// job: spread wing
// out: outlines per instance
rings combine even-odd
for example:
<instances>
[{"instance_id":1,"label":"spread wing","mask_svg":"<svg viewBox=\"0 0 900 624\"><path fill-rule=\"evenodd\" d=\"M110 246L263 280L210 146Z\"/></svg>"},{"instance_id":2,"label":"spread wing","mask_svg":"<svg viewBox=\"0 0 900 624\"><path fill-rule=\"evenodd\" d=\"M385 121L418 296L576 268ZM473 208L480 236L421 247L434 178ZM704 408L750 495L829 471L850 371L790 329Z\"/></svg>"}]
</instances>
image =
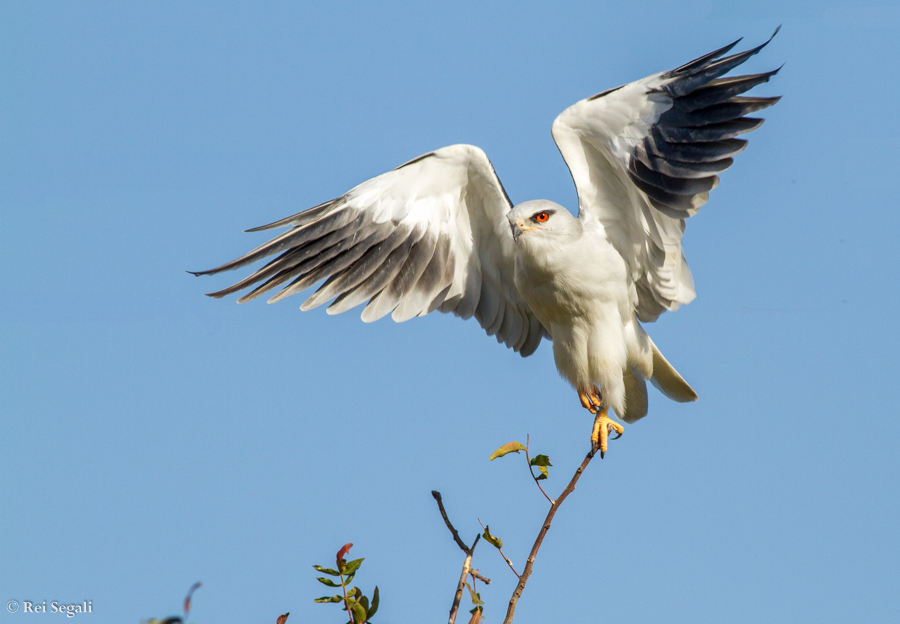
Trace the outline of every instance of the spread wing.
<instances>
[{"instance_id":1,"label":"spread wing","mask_svg":"<svg viewBox=\"0 0 900 624\"><path fill-rule=\"evenodd\" d=\"M759 74L720 78L758 52L767 44L721 59L738 41L673 70L663 72L575 103L558 116L552 127L553 137L570 170L577 189L581 220L602 226L607 237L627 262L635 288L637 315L643 321L654 321L664 310L673 310L695 298L693 281L681 248L686 218L696 214L720 179L716 176L730 167L734 156L745 148L747 141L735 137L758 128L764 120L745 116L775 104L781 98L743 97L739 94L769 80L778 70Z\"/></svg>"},{"instance_id":2,"label":"spread wing","mask_svg":"<svg viewBox=\"0 0 900 624\"><path fill-rule=\"evenodd\" d=\"M341 197L249 232L286 226L290 229L232 262L195 275L210 274L240 268L277 254L275 258L232 286L209 295L218 298L253 287L237 301L245 302L277 289L268 302L273 303L326 280L300 307L307 311L330 301L328 314L338 314L367 301L361 320L371 322L391 313L397 323L438 310L466 318L474 315L485 331L526 357L539 345L544 330L514 286L514 242L505 216L512 206L487 156L478 147L456 144L421 156L393 170L361 184Z\"/></svg>"}]
</instances>

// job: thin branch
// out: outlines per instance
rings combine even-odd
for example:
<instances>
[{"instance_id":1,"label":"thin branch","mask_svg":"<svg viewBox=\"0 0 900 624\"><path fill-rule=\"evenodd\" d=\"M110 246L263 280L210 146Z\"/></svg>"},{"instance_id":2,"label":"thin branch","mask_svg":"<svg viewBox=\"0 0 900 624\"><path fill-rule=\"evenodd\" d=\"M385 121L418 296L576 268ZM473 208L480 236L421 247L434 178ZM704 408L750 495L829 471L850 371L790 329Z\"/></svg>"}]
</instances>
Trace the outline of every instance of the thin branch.
<instances>
[{"instance_id":1,"label":"thin branch","mask_svg":"<svg viewBox=\"0 0 900 624\"><path fill-rule=\"evenodd\" d=\"M461 539L457 531L452 524L449 519L442 502L442 498L440 492L436 491L432 491L431 493L437 503L444 522L450 531L454 540L457 544L467 555L471 555L471 549L465 545L465 544ZM474 543L472 548L474 549Z\"/></svg>"},{"instance_id":2,"label":"thin branch","mask_svg":"<svg viewBox=\"0 0 900 624\"><path fill-rule=\"evenodd\" d=\"M488 585L491 584L491 580L481 575L478 570L473 570L471 573L473 577L480 580L486 584Z\"/></svg>"},{"instance_id":3,"label":"thin branch","mask_svg":"<svg viewBox=\"0 0 900 624\"><path fill-rule=\"evenodd\" d=\"M529 470L530 474L542 493L551 505L552 505L556 502L549 497L543 489L538 479L534 475L530 457L529 453L530 439L530 435L526 435L526 442L525 455Z\"/></svg>"},{"instance_id":4,"label":"thin branch","mask_svg":"<svg viewBox=\"0 0 900 624\"><path fill-rule=\"evenodd\" d=\"M522 577L516 571L511 560L503 553L502 548L495 546L514 574L519 578ZM485 525L481 522L480 517L478 520L483 529L485 528Z\"/></svg>"},{"instance_id":5,"label":"thin branch","mask_svg":"<svg viewBox=\"0 0 900 624\"><path fill-rule=\"evenodd\" d=\"M471 563L475 546L479 542L480 535L477 535L471 549L467 549L467 553L461 573L460 579L458 585L450 611L448 624L455 624L458 611L461 601L466 580L471 571Z\"/></svg>"},{"instance_id":6,"label":"thin branch","mask_svg":"<svg viewBox=\"0 0 900 624\"><path fill-rule=\"evenodd\" d=\"M472 573L471 567L471 563L475 548L481 536L477 534L471 547L466 546L459 536L457 531L450 521L442 502L441 494L437 491L432 491L432 496L436 501L443 519L457 544L466 555L460 578L450 611L448 624L455 624L458 609L461 601L466 580L469 574ZM488 583L491 581L479 576ZM473 576L478 573L476 571Z\"/></svg>"},{"instance_id":7,"label":"thin branch","mask_svg":"<svg viewBox=\"0 0 900 624\"><path fill-rule=\"evenodd\" d=\"M569 484L557 500L553 502L527 560L525 567L511 598L506 616L503 624L508 624L512 623L517 602L523 591L528 579L531 574L534 561L557 510L566 498L575 488L577 482L594 455L593 449L587 455L576 471Z\"/></svg>"}]
</instances>

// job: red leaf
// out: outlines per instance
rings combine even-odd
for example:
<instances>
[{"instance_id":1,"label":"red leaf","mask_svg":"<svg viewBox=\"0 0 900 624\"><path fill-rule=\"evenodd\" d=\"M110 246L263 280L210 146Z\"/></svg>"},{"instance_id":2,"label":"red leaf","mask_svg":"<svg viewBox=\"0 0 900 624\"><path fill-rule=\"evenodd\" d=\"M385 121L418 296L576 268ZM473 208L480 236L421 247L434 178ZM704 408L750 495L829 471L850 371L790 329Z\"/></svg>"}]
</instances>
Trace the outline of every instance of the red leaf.
<instances>
[{"instance_id":1,"label":"red leaf","mask_svg":"<svg viewBox=\"0 0 900 624\"><path fill-rule=\"evenodd\" d=\"M340 562L344 561L344 558L348 553L350 549L353 545L352 543L346 543L337 553L336 559L340 568Z\"/></svg>"},{"instance_id":2,"label":"red leaf","mask_svg":"<svg viewBox=\"0 0 900 624\"><path fill-rule=\"evenodd\" d=\"M289 614L289 612L282 615L277 618L276 624L285 624L287 621Z\"/></svg>"},{"instance_id":3,"label":"red leaf","mask_svg":"<svg viewBox=\"0 0 900 624\"><path fill-rule=\"evenodd\" d=\"M195 591L203 584L198 581L190 588L188 593L184 601L184 611L186 617L190 611L191 605L192 596Z\"/></svg>"}]
</instances>

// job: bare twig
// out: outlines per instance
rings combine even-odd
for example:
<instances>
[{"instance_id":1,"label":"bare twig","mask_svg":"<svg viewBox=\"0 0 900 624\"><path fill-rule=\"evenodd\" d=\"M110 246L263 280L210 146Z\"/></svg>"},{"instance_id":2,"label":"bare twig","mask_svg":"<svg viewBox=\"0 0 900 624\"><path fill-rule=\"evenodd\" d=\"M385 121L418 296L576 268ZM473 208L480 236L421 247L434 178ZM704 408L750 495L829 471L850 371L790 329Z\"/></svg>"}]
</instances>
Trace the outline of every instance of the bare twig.
<instances>
[{"instance_id":1,"label":"bare twig","mask_svg":"<svg viewBox=\"0 0 900 624\"><path fill-rule=\"evenodd\" d=\"M481 575L478 570L472 570L471 573L473 577L483 582L488 585L491 584L491 580Z\"/></svg>"},{"instance_id":2,"label":"bare twig","mask_svg":"<svg viewBox=\"0 0 900 624\"><path fill-rule=\"evenodd\" d=\"M441 494L437 491L432 491L432 495L437 503L441 514L456 543L466 555L460 578L450 611L448 624L455 624L457 614L462 597L465 584L467 577L471 574L490 585L490 580L483 577L471 569L471 563L475 548L480 538L480 534L476 536L471 547L466 546L459 536L457 531L450 521L442 502Z\"/></svg>"},{"instance_id":3,"label":"bare twig","mask_svg":"<svg viewBox=\"0 0 900 624\"><path fill-rule=\"evenodd\" d=\"M522 577L516 571L511 560L505 555L500 547L495 545L495 546L514 574L519 578ZM486 526L481 522L480 517L478 520L481 525L484 530Z\"/></svg>"},{"instance_id":4,"label":"bare twig","mask_svg":"<svg viewBox=\"0 0 900 624\"><path fill-rule=\"evenodd\" d=\"M521 595L532 571L534 561L557 510L567 497L575 488L577 482L594 455L593 450L587 454L566 488L556 501L552 502L551 506L527 560L525 567L511 598L506 616L503 624L508 624L512 623L517 602Z\"/></svg>"},{"instance_id":5,"label":"bare twig","mask_svg":"<svg viewBox=\"0 0 900 624\"><path fill-rule=\"evenodd\" d=\"M452 524L449 519L442 502L442 498L440 492L436 491L432 491L431 493L438 505L440 512L445 523L457 544L467 555L471 555L471 549L465 545L465 544L461 539L457 531Z\"/></svg>"},{"instance_id":6,"label":"bare twig","mask_svg":"<svg viewBox=\"0 0 900 624\"><path fill-rule=\"evenodd\" d=\"M528 465L529 471L532 477L536 484L539 488L541 492L552 506L555 502L555 501L549 497L543 489L538 479L534 475L530 457L529 453L530 439L530 435L526 435L526 444L525 453L526 461Z\"/></svg>"},{"instance_id":7,"label":"bare twig","mask_svg":"<svg viewBox=\"0 0 900 624\"><path fill-rule=\"evenodd\" d=\"M481 536L476 536L472 549L467 549L467 553L461 573L460 579L458 585L450 611L448 624L455 624L456 619L466 580L471 570L471 564L474 547Z\"/></svg>"}]
</instances>

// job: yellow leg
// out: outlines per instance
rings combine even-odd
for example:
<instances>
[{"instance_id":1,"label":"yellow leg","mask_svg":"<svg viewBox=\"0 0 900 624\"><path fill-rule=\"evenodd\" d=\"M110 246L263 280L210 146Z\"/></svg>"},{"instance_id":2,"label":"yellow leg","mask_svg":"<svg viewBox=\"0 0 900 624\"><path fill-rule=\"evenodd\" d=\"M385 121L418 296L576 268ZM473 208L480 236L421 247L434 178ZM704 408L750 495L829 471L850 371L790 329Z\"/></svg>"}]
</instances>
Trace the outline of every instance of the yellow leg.
<instances>
[{"instance_id":1,"label":"yellow leg","mask_svg":"<svg viewBox=\"0 0 900 624\"><path fill-rule=\"evenodd\" d=\"M600 390L594 385L589 392L578 391L579 398L583 407L595 415L591 439L593 452L600 450L601 458L605 456L608 446L609 435L613 430L618 434L615 440L625 432L621 424L608 417L608 409L603 403Z\"/></svg>"},{"instance_id":2,"label":"yellow leg","mask_svg":"<svg viewBox=\"0 0 900 624\"><path fill-rule=\"evenodd\" d=\"M582 406L593 414L597 414L601 409L603 404L600 391L597 386L593 386L590 393L579 391L578 393Z\"/></svg>"}]
</instances>

